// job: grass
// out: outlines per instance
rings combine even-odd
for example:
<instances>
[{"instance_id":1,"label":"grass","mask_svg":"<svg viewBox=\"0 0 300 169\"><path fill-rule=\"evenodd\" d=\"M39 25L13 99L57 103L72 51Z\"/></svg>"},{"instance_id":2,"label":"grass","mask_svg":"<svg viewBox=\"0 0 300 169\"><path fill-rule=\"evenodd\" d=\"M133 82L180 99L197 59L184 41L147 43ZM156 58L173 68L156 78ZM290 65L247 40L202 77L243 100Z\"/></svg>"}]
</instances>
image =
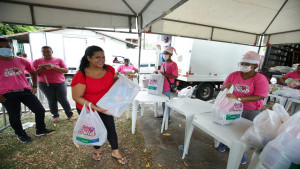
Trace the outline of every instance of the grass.
<instances>
[{"instance_id":1,"label":"grass","mask_svg":"<svg viewBox=\"0 0 300 169\"><path fill-rule=\"evenodd\" d=\"M109 144L107 141L102 147L102 157L101 161L94 161L91 156L94 149L89 146L84 146L76 147L73 143L72 139L73 129L76 122L69 122L65 114L60 112L61 117L61 121L54 126L51 120L52 118L50 113L46 113L45 122L48 129L56 129L56 133L51 135L38 137L35 136L35 126L25 130L31 138L32 137L33 141L25 144L20 143L14 133L10 133L0 134L0 168L125 168L147 168L154 165L154 160L152 157L153 150L146 148L143 137L141 132L137 129L135 135L131 134L131 119L126 119L124 114L121 118L115 118L117 134L118 134L119 148L123 156L127 157L129 164L126 166L119 164L117 160L111 158L111 149ZM22 119L22 123L30 122L34 122L34 115L30 114ZM0 115L0 128L3 128L3 117ZM5 132L14 130L10 126ZM76 111L74 114L77 119L78 117Z\"/></svg>"}]
</instances>

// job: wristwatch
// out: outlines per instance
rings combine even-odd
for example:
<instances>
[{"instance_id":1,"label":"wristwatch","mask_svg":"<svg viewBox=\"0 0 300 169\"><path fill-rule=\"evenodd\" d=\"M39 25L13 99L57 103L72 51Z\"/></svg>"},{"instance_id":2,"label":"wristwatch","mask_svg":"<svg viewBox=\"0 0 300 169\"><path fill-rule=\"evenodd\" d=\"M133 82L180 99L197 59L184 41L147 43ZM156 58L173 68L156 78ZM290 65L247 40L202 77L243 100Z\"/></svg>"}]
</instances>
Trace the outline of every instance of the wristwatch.
<instances>
[{"instance_id":1,"label":"wristwatch","mask_svg":"<svg viewBox=\"0 0 300 169\"><path fill-rule=\"evenodd\" d=\"M241 102L241 98L239 97L236 99Z\"/></svg>"}]
</instances>

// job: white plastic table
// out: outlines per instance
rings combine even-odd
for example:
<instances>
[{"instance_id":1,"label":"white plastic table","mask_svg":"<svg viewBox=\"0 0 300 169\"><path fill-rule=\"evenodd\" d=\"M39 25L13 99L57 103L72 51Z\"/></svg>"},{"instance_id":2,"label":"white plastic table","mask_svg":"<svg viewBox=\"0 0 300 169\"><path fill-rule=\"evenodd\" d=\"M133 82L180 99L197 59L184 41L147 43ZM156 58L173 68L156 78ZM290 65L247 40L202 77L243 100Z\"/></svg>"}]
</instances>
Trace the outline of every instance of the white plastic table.
<instances>
[{"instance_id":1,"label":"white plastic table","mask_svg":"<svg viewBox=\"0 0 300 169\"><path fill-rule=\"evenodd\" d=\"M168 128L168 120L167 120L169 117L168 113L166 113L170 107L173 110L175 110L186 117L185 131L184 142L186 142L186 137L190 127L191 127L194 115L196 114L205 113L211 112L213 104L197 99L185 98L174 98L166 103L165 113L164 114L163 121L161 129L161 133L163 133L163 129L167 130Z\"/></svg>"},{"instance_id":2,"label":"white plastic table","mask_svg":"<svg viewBox=\"0 0 300 169\"><path fill-rule=\"evenodd\" d=\"M137 113L138 105L141 104L142 104L141 110L141 114L143 117L144 109L144 104L147 103L155 103L155 110L154 114L155 118L157 115L157 111L158 103L164 103L168 101L170 99L165 95L156 95L148 94L147 91L140 91L135 98L133 102L132 109L132 134L136 133L135 132L136 121L137 117Z\"/></svg>"},{"instance_id":3,"label":"white plastic table","mask_svg":"<svg viewBox=\"0 0 300 169\"><path fill-rule=\"evenodd\" d=\"M300 100L298 99L293 98L289 98L286 105L285 109L288 110L293 103L295 104L292 106L292 109L290 115L292 115L297 111L299 110L295 110L297 109L295 108L300 109L296 106L300 103Z\"/></svg>"},{"instance_id":4,"label":"white plastic table","mask_svg":"<svg viewBox=\"0 0 300 169\"><path fill-rule=\"evenodd\" d=\"M183 159L188 152L191 136L195 126L197 127L211 136L215 139L215 147L219 145L219 141L223 143L229 147L230 151L227 164L227 169L238 169L244 152L250 150L251 148L240 140L242 136L245 132L252 124L253 123L249 120L242 118L231 124L225 125L221 125L214 122L213 123L212 113L207 113L203 114L199 114L195 116L192 124L189 130L187 135L187 139L184 146Z\"/></svg>"}]
</instances>

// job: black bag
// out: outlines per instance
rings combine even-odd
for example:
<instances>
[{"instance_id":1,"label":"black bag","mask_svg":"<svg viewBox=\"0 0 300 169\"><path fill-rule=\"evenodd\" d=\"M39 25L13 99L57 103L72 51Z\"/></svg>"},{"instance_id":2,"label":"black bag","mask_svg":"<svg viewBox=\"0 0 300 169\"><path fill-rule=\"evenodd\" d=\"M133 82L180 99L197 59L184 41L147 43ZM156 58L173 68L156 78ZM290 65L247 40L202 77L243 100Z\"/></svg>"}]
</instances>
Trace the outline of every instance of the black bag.
<instances>
[{"instance_id":1,"label":"black bag","mask_svg":"<svg viewBox=\"0 0 300 169\"><path fill-rule=\"evenodd\" d=\"M168 77L166 77L170 85L171 92L176 92L177 90L177 85L174 81L174 83L171 83ZM166 75L165 67L164 65L163 69L164 67L164 72Z\"/></svg>"}]
</instances>

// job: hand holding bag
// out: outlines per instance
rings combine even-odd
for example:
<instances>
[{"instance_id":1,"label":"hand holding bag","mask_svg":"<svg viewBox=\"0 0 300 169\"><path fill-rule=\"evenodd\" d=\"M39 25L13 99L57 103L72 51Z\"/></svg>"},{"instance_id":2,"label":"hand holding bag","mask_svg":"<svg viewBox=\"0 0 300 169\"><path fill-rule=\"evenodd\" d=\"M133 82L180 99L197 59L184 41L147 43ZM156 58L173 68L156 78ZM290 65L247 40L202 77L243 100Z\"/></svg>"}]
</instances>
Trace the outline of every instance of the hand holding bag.
<instances>
[{"instance_id":1,"label":"hand holding bag","mask_svg":"<svg viewBox=\"0 0 300 169\"><path fill-rule=\"evenodd\" d=\"M76 146L77 145L100 146L104 144L107 139L107 132L106 128L97 112L92 110L91 107L91 102L89 105L89 111L86 107L84 102L84 105L82 109L73 131L73 142Z\"/></svg>"}]
</instances>

